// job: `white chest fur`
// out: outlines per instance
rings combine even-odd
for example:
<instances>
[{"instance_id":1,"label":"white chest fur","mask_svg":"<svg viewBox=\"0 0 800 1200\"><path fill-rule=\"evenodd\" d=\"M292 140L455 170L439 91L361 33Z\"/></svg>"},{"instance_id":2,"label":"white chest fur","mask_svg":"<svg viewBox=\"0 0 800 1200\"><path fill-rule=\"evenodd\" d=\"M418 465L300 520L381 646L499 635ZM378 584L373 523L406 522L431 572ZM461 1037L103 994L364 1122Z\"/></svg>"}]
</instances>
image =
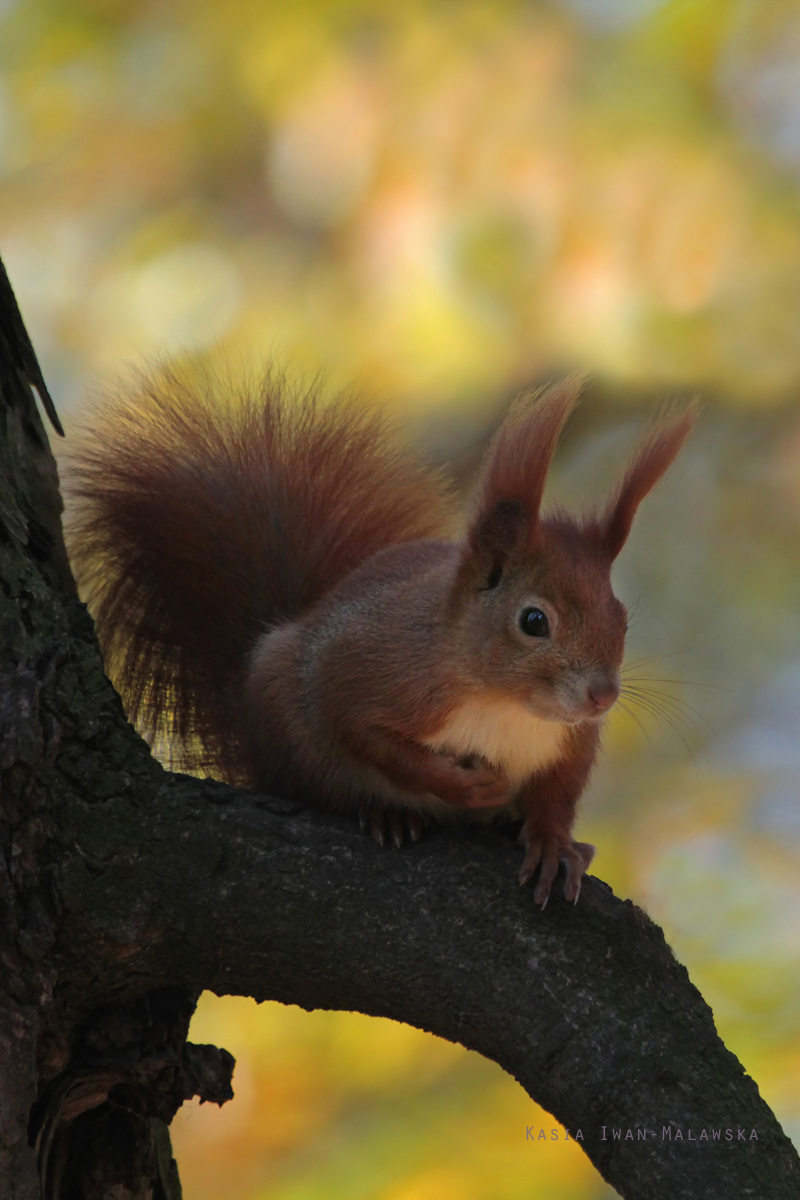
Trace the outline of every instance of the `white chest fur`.
<instances>
[{"instance_id":1,"label":"white chest fur","mask_svg":"<svg viewBox=\"0 0 800 1200\"><path fill-rule=\"evenodd\" d=\"M540 719L516 701L489 693L481 693L467 699L452 712L441 727L424 741L432 749L460 756L480 755L493 765L503 768L512 783L518 783L549 766L561 757L568 726Z\"/></svg>"}]
</instances>

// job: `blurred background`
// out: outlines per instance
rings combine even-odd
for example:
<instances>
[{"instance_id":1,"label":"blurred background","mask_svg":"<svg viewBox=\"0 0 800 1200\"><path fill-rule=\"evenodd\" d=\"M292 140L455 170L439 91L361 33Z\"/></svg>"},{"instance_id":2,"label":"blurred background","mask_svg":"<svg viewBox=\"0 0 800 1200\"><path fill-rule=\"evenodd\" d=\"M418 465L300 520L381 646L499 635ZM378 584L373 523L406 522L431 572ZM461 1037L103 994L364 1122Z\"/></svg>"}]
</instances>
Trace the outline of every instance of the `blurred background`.
<instances>
[{"instance_id":1,"label":"blurred background","mask_svg":"<svg viewBox=\"0 0 800 1200\"><path fill-rule=\"evenodd\" d=\"M627 697L610 718L605 755L583 805L578 836L597 843L596 873L652 914L714 1009L720 1031L800 1146L800 5L782 0L459 0L315 0L0 0L0 248L65 425L86 392L156 354L191 354L250 367L272 357L298 378L322 373L332 390L351 382L391 407L419 440L466 479L496 418L519 386L586 369L593 382L559 452L550 495L576 505L603 494L659 399L700 393L705 411L697 436L645 506L617 570L617 591L632 608ZM192 1029L193 1040L224 1045L236 1055L235 1100L222 1109L186 1104L172 1128L187 1200L596 1200L614 1195L571 1141L526 1141L526 1130L557 1127L499 1068L462 1049L392 1022L204 996Z\"/></svg>"}]
</instances>

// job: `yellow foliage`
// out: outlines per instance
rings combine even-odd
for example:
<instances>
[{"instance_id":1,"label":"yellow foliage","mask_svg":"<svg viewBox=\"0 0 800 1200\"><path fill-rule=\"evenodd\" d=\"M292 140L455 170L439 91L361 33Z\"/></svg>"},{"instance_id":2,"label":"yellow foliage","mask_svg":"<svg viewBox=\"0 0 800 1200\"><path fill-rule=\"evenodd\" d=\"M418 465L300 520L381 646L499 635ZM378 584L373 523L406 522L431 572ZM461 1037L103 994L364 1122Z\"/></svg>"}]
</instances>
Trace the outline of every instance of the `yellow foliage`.
<instances>
[{"instance_id":1,"label":"yellow foliage","mask_svg":"<svg viewBox=\"0 0 800 1200\"><path fill-rule=\"evenodd\" d=\"M568 433L553 476L556 493L601 496L629 433L619 427L646 393L699 388L709 402L696 438L644 508L619 566L618 591L632 609L630 645L645 652L638 688L610 718L603 759L584 803L579 835L598 843L597 873L653 914L715 1008L720 1030L794 1134L800 1135L800 914L795 693L776 692L762 715L759 698L798 658L800 507L800 284L800 158L796 5L644 0L472 0L452 6L428 0L392 5L375 0L233 0L152 6L140 0L0 1L0 248L61 413L96 380L165 351L254 367L273 356L294 375L324 374L333 389L354 380L432 434L436 452L470 462L495 413L515 388L575 368L602 381ZM237 1056L236 1099L224 1108L187 1104L172 1127L188 1200L588 1200L609 1194L575 1142L549 1136L555 1123L492 1064L422 1033L385 1021L204 996L190 1036L227 1047ZM549 1131L544 1141L526 1139L528 1126Z\"/></svg>"}]
</instances>

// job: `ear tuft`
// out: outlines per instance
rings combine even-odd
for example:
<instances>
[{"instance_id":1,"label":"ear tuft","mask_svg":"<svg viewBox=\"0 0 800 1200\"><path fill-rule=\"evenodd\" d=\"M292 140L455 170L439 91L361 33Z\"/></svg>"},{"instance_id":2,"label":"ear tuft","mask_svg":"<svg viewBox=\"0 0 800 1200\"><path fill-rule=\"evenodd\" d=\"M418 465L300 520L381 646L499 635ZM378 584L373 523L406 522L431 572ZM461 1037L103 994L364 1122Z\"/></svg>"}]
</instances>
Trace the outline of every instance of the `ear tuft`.
<instances>
[{"instance_id":1,"label":"ear tuft","mask_svg":"<svg viewBox=\"0 0 800 1200\"><path fill-rule=\"evenodd\" d=\"M583 384L582 377L569 377L545 390L523 392L514 403L495 436L485 458L477 491L477 511L470 528L470 542L475 549L487 548L486 535L503 534L496 543L506 554L513 548L506 535L513 529L515 543L523 533L528 542L532 539L536 526L547 473L561 431L576 402Z\"/></svg>"},{"instance_id":2,"label":"ear tuft","mask_svg":"<svg viewBox=\"0 0 800 1200\"><path fill-rule=\"evenodd\" d=\"M699 410L698 402L694 401L676 415L665 413L655 422L643 437L619 487L609 503L600 523L603 544L611 559L616 558L628 537L635 514L642 500L660 479L677 455L696 422Z\"/></svg>"}]
</instances>

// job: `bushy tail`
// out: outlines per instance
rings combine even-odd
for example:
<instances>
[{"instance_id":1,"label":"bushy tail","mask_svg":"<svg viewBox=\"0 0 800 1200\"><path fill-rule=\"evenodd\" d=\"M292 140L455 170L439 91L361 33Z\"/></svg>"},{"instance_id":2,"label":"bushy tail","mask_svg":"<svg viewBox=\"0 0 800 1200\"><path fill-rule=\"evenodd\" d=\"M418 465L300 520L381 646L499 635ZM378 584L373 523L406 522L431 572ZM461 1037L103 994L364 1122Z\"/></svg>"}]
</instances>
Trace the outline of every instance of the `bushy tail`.
<instances>
[{"instance_id":1,"label":"bushy tail","mask_svg":"<svg viewBox=\"0 0 800 1200\"><path fill-rule=\"evenodd\" d=\"M395 542L441 535L448 520L447 491L437 472L416 460L393 435L382 415L350 397L326 405L313 390L301 395L270 375L258 387L238 388L221 379L163 369L99 403L67 466L72 515L67 536L79 586L93 613L109 671L135 724L183 770L211 773L235 783L249 782L238 713L243 667L257 636L274 624L298 616L369 555Z\"/></svg>"}]
</instances>

